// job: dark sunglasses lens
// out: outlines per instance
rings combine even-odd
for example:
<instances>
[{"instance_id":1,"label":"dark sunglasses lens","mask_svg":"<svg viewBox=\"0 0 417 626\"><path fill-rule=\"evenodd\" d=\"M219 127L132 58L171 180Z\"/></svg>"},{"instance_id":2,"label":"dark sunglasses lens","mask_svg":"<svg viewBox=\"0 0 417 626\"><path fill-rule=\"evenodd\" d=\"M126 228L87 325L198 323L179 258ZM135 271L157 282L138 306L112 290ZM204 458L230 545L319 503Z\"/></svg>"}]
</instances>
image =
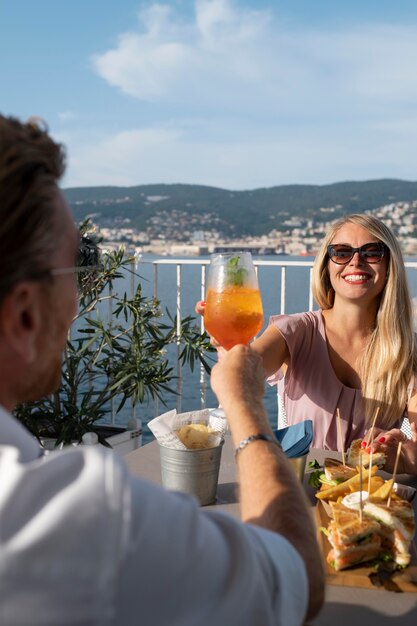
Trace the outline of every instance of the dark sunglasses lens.
<instances>
[{"instance_id":1,"label":"dark sunglasses lens","mask_svg":"<svg viewBox=\"0 0 417 626\"><path fill-rule=\"evenodd\" d=\"M384 255L384 251L381 246L375 245L369 244L371 245L366 245L362 247L361 251L361 255L367 262L372 263L376 263L380 261Z\"/></svg>"},{"instance_id":2,"label":"dark sunglasses lens","mask_svg":"<svg viewBox=\"0 0 417 626\"><path fill-rule=\"evenodd\" d=\"M342 246L337 245L333 246L329 246L328 250L329 256L333 262L340 264L344 264L349 262L353 255L353 248L348 246Z\"/></svg>"}]
</instances>

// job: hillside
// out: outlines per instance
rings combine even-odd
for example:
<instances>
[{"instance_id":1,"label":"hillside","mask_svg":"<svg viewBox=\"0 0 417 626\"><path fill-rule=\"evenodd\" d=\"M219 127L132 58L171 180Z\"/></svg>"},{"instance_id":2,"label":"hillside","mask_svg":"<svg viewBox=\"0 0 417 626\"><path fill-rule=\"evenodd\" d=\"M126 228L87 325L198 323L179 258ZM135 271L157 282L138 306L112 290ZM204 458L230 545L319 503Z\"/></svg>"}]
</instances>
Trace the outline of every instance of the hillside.
<instances>
[{"instance_id":1,"label":"hillside","mask_svg":"<svg viewBox=\"0 0 417 626\"><path fill-rule=\"evenodd\" d=\"M93 213L95 222L103 226L113 226L127 219L136 230L144 231L152 225L169 221L175 222L187 220L193 229L214 229L226 236L260 235L269 233L272 229L285 230L287 221L292 217L312 219L316 222L327 221L348 213L362 212L396 202L417 200L417 182L389 179L362 182L344 182L327 185L290 185L244 191L232 191L213 187L181 184L164 184L129 187L100 187L70 188L63 191L78 221Z\"/></svg>"}]
</instances>

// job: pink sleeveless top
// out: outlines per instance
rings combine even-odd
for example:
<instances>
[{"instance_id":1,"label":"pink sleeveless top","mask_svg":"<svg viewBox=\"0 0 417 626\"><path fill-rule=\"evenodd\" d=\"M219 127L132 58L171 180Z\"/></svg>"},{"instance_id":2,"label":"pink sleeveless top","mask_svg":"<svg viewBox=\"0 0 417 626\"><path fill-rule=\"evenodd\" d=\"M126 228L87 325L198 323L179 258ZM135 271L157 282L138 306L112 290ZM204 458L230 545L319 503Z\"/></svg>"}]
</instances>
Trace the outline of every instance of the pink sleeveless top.
<instances>
[{"instance_id":1,"label":"pink sleeveless top","mask_svg":"<svg viewBox=\"0 0 417 626\"><path fill-rule=\"evenodd\" d=\"M361 390L345 386L336 376L329 357L322 310L300 314L271 316L269 323L277 328L282 334L287 344L290 356L290 363L285 374L280 370L267 379L270 384L277 384L279 393L284 404L288 425L294 424L307 419L312 419L314 432L312 447L334 450L341 450L337 428L336 409L339 408L344 442L344 450L348 448L352 440L362 437L366 430Z\"/></svg>"}]
</instances>

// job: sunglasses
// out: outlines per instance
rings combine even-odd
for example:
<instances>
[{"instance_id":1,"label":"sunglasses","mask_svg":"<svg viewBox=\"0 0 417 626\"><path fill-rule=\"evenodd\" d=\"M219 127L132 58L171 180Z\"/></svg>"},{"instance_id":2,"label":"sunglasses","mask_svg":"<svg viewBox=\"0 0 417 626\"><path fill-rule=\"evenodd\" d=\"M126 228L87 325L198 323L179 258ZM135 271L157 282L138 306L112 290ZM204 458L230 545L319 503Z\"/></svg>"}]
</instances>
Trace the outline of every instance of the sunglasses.
<instances>
[{"instance_id":1,"label":"sunglasses","mask_svg":"<svg viewBox=\"0 0 417 626\"><path fill-rule=\"evenodd\" d=\"M353 247L345 244L332 244L327 247L327 252L331 261L337 264L344 265L350 262L356 252L358 253L361 259L366 262L372 264L381 262L381 261L385 254L386 248L384 244L380 242L374 242L365 244L358 248Z\"/></svg>"}]
</instances>

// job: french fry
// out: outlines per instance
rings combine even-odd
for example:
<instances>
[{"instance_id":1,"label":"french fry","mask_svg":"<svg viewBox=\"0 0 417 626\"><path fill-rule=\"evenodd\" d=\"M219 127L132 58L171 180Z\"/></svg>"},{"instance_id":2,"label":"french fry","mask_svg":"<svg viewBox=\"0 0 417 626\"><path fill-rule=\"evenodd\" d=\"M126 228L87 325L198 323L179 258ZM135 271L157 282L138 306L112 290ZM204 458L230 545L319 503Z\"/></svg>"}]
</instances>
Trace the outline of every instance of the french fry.
<instances>
[{"instance_id":1,"label":"french fry","mask_svg":"<svg viewBox=\"0 0 417 626\"><path fill-rule=\"evenodd\" d=\"M379 476L371 476L370 483L370 493L372 494L383 486L385 482L383 478Z\"/></svg>"},{"instance_id":2,"label":"french fry","mask_svg":"<svg viewBox=\"0 0 417 626\"><path fill-rule=\"evenodd\" d=\"M346 495L351 492L351 486L353 487L353 491L359 491L360 477L359 473L346 481L335 486L333 486L325 490L316 492L316 497L321 500L337 500L341 496ZM362 481L367 478L369 474L369 470L363 468L362 473ZM371 475L374 476L379 468L375 464L371 470Z\"/></svg>"},{"instance_id":3,"label":"french fry","mask_svg":"<svg viewBox=\"0 0 417 626\"><path fill-rule=\"evenodd\" d=\"M372 492L372 497L374 498L378 498L384 500L388 498L391 488L392 490L393 478L390 479L384 482L383 485L378 488L377 490Z\"/></svg>"},{"instance_id":4,"label":"french fry","mask_svg":"<svg viewBox=\"0 0 417 626\"><path fill-rule=\"evenodd\" d=\"M383 486L385 482L383 478L378 476L373 476L371 473L371 477L369 482L370 488L370 492L371 494L375 491ZM349 491L352 492L358 491L359 487L357 489L355 484L353 484L349 486Z\"/></svg>"}]
</instances>

